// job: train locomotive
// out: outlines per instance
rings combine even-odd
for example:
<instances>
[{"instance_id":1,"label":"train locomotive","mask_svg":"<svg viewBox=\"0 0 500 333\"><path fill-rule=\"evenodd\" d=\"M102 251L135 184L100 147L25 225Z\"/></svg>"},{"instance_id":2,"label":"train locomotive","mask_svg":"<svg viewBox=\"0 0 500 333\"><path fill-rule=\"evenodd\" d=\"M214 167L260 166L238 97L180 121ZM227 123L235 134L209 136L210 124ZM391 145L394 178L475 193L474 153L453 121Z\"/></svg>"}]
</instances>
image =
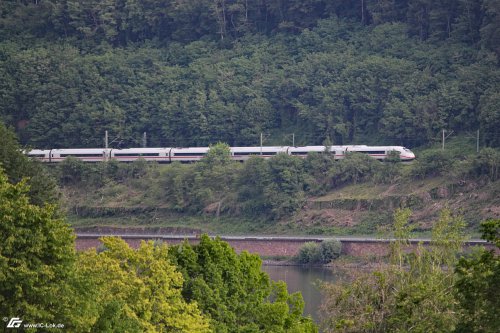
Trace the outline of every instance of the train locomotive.
<instances>
[{"instance_id":1,"label":"train locomotive","mask_svg":"<svg viewBox=\"0 0 500 333\"><path fill-rule=\"evenodd\" d=\"M26 154L31 157L47 163L57 163L62 161L69 157L75 158L84 162L99 162L113 160L121 162L132 162L138 159L143 159L147 161L155 161L161 163L170 163L175 161L184 162L196 162L203 158L208 152L211 147L171 148L166 147L164 148L129 148L125 149L103 148L53 149L40 150L38 149L29 150ZM378 160L385 160L393 150L398 153L401 161L410 161L414 159L415 155L410 149L400 146L378 146L356 145L345 145L343 146L301 146L297 147L291 146L230 147L231 154L231 158L236 161L244 161L253 156L264 158L269 158L278 154L286 154L305 158L309 154L313 152L323 152L328 151L333 154L335 159L343 159L349 152L354 152L366 154Z\"/></svg>"}]
</instances>

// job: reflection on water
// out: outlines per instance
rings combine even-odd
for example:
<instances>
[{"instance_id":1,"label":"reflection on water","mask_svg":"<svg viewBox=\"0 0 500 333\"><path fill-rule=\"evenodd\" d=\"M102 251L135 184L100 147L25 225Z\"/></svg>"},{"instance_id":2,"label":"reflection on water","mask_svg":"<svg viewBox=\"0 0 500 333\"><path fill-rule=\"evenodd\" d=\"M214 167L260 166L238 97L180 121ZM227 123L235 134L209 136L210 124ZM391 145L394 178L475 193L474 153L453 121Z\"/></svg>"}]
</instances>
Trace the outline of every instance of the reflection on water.
<instances>
[{"instance_id":1,"label":"reflection on water","mask_svg":"<svg viewBox=\"0 0 500 333\"><path fill-rule=\"evenodd\" d=\"M332 282L336 281L339 277L331 269L322 267L287 266L286 266L263 266L263 271L269 274L270 278L275 281L283 281L287 284L289 293L300 291L302 294L305 304L304 315L311 315L316 322L319 323L318 310L321 303L321 295L318 284L319 281Z\"/></svg>"}]
</instances>

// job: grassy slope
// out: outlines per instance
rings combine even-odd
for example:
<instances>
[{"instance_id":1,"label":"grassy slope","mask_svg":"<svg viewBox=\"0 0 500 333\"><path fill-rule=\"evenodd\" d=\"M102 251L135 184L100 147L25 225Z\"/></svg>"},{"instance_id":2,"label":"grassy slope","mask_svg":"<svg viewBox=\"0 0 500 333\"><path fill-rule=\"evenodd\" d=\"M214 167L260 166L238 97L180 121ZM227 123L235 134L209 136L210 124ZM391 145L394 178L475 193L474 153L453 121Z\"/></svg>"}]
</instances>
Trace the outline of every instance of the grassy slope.
<instances>
[{"instance_id":1,"label":"grassy slope","mask_svg":"<svg viewBox=\"0 0 500 333\"><path fill-rule=\"evenodd\" d=\"M63 201L67 210L70 223L76 227L102 226L131 227L162 227L191 228L195 232L206 232L218 234L264 234L287 235L372 235L387 236L387 230L391 223L393 210L401 206L410 207L413 212L411 219L420 235L428 235L432 223L444 207L450 208L454 213L463 215L468 225L468 229L471 235L477 235L479 223L487 218L500 218L500 180L492 183L461 179L456 176L447 176L408 181L400 181L390 185L375 185L371 183L354 184L339 188L323 196L309 199L306 205L293 216L277 222L263 219L224 216L218 217L208 213L188 214L175 213L161 195L160 185L157 179L132 179L124 183L110 182L94 190L77 187L68 187L63 190ZM475 142L469 138L457 137L451 139L447 144L447 150L456 155L475 156ZM75 207L91 207L89 212L75 214ZM417 157L423 152L416 150ZM403 172L411 171L409 166Z\"/></svg>"},{"instance_id":2,"label":"grassy slope","mask_svg":"<svg viewBox=\"0 0 500 333\"><path fill-rule=\"evenodd\" d=\"M367 183L346 186L331 192L324 196L310 199L303 209L293 216L278 222L224 216L216 217L210 214L178 214L169 209L167 203L154 196L154 191L146 189L141 190L134 186L119 184L106 185L95 191L64 189L64 199L67 203L69 220L75 227L85 227L99 225L122 227L180 227L191 228L196 232L203 232L227 234L330 235L385 235L391 220L392 211L403 203L413 209L412 219L418 232L425 235L431 227L431 223L438 215L440 210L447 207L464 216L469 225L470 233L475 233L480 220L500 217L500 181L487 184L469 181L460 183L444 178L431 178L423 180L385 185L375 185ZM74 206L78 206L78 217ZM91 210L82 211L86 207Z\"/></svg>"}]
</instances>

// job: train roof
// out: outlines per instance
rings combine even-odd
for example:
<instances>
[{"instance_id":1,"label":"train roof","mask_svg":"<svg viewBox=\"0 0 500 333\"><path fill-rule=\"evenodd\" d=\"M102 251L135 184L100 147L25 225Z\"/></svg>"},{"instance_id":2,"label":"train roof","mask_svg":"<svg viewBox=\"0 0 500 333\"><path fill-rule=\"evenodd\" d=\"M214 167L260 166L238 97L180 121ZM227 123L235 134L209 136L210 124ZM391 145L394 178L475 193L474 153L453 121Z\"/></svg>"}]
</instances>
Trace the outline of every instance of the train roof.
<instances>
[{"instance_id":1,"label":"train roof","mask_svg":"<svg viewBox=\"0 0 500 333\"><path fill-rule=\"evenodd\" d=\"M75 149L52 149L52 153L57 153L74 154L101 153L111 150L110 148L106 149L107 148L79 148Z\"/></svg>"},{"instance_id":2,"label":"train roof","mask_svg":"<svg viewBox=\"0 0 500 333\"><path fill-rule=\"evenodd\" d=\"M168 151L172 148L125 148L123 149L113 149L112 148L113 152L134 153L147 153L161 151Z\"/></svg>"},{"instance_id":3,"label":"train roof","mask_svg":"<svg viewBox=\"0 0 500 333\"><path fill-rule=\"evenodd\" d=\"M46 153L50 152L50 149L45 150L39 149L32 149L30 150L23 150L22 152L29 155L30 154L39 154Z\"/></svg>"},{"instance_id":4,"label":"train roof","mask_svg":"<svg viewBox=\"0 0 500 333\"><path fill-rule=\"evenodd\" d=\"M288 148L288 146L265 146L259 147L261 146L258 146L254 147L230 147L231 152L260 152L261 150L264 152L268 152L281 151L286 152Z\"/></svg>"},{"instance_id":5,"label":"train roof","mask_svg":"<svg viewBox=\"0 0 500 333\"><path fill-rule=\"evenodd\" d=\"M208 152L209 148L210 147L190 147L184 148L179 147L175 148L172 148L172 152Z\"/></svg>"}]
</instances>

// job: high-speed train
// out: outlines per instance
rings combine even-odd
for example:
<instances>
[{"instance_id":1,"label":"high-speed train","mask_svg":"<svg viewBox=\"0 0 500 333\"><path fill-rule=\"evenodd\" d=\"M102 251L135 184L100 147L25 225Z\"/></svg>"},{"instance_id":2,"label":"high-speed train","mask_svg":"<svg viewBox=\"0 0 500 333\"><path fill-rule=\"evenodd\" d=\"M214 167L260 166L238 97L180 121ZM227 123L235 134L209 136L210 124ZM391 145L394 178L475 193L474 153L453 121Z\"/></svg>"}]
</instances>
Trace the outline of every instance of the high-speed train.
<instances>
[{"instance_id":1,"label":"high-speed train","mask_svg":"<svg viewBox=\"0 0 500 333\"><path fill-rule=\"evenodd\" d=\"M69 157L75 158L85 162L96 162L112 160L123 162L132 162L138 159L143 159L147 161L156 161L162 163L168 163L176 161L185 162L193 162L202 159L209 151L210 147L195 147L191 148L138 148L116 149L109 148L71 149L65 149L31 150L26 154L43 162L54 163L60 162ZM385 160L393 150L398 153L401 161L412 161L415 157L414 153L410 150L401 146L377 146L355 145L346 145L344 146L303 146L299 147L289 146L235 147L230 147L231 154L231 158L236 161L244 161L253 156L264 158L269 158L278 154L286 154L305 158L309 153L316 152L324 152L327 150L334 155L334 159L343 159L347 153L354 152L366 154L378 160Z\"/></svg>"}]
</instances>

